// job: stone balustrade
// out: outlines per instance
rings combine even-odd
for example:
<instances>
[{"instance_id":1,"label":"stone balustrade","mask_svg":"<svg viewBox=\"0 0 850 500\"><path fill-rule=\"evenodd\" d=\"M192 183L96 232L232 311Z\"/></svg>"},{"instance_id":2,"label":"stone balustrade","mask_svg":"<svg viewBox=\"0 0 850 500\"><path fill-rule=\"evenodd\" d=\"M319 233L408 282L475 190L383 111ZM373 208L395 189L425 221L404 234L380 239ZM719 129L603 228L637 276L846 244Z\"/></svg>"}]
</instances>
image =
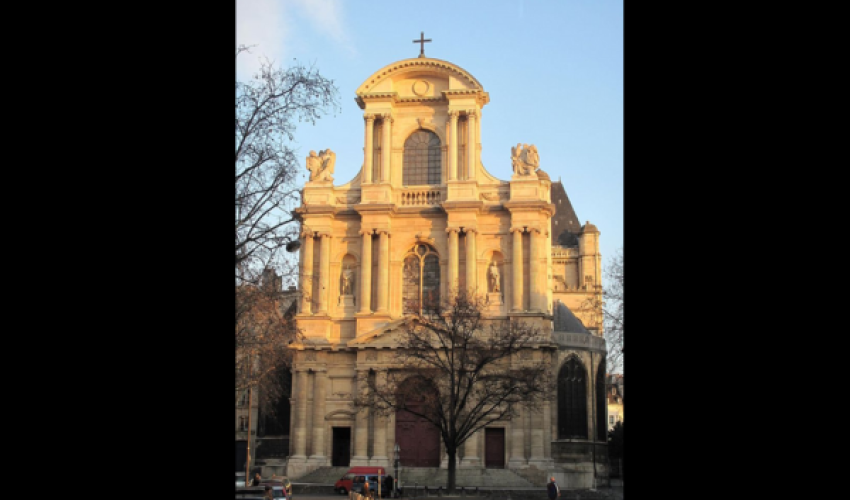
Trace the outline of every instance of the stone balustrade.
<instances>
[{"instance_id":1,"label":"stone balustrade","mask_svg":"<svg viewBox=\"0 0 850 500\"><path fill-rule=\"evenodd\" d=\"M398 204L402 206L420 206L437 205L442 202L442 190L431 188L429 189L409 190L400 192L399 195Z\"/></svg>"}]
</instances>

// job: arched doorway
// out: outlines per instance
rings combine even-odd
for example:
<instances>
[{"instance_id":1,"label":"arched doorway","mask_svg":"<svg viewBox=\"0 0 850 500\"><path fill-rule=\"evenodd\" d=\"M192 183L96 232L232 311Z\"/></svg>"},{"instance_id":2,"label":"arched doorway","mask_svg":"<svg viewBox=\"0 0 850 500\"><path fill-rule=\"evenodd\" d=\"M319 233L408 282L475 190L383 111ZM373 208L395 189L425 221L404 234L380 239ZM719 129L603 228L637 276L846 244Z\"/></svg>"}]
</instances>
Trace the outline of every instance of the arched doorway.
<instances>
[{"instance_id":1,"label":"arched doorway","mask_svg":"<svg viewBox=\"0 0 850 500\"><path fill-rule=\"evenodd\" d=\"M399 410L396 414L396 440L401 450L400 457L401 465L408 467L439 467L440 461L440 434L438 429L425 419L405 410ZM399 395L405 402L405 406L415 412L421 412L427 408L429 396L436 396L436 391L423 379L412 378L405 381L400 388Z\"/></svg>"}]
</instances>

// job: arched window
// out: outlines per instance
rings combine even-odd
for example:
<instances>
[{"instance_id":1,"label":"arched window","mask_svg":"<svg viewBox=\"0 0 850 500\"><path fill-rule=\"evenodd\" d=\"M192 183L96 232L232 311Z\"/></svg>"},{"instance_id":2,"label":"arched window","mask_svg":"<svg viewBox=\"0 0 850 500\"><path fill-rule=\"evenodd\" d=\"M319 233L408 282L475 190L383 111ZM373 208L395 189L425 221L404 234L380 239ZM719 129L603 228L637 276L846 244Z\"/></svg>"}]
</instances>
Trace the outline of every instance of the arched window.
<instances>
[{"instance_id":1,"label":"arched window","mask_svg":"<svg viewBox=\"0 0 850 500\"><path fill-rule=\"evenodd\" d=\"M419 129L411 134L405 142L404 147L403 172L403 186L416 185L439 184L441 172L441 141L435 133L427 130Z\"/></svg>"},{"instance_id":2,"label":"arched window","mask_svg":"<svg viewBox=\"0 0 850 500\"><path fill-rule=\"evenodd\" d=\"M586 370L578 359L571 357L562 367L558 376L558 439L569 439L574 438L587 439L587 392L586 385L587 381Z\"/></svg>"},{"instance_id":3,"label":"arched window","mask_svg":"<svg viewBox=\"0 0 850 500\"><path fill-rule=\"evenodd\" d=\"M416 244L405 257L403 265L403 314L427 314L428 310L439 303L440 270L438 253L430 246L425 244Z\"/></svg>"},{"instance_id":4,"label":"arched window","mask_svg":"<svg viewBox=\"0 0 850 500\"><path fill-rule=\"evenodd\" d=\"M605 376L606 372L606 363L604 358L600 363L598 368L595 387L596 395L596 441L607 441L607 428L606 421L607 405Z\"/></svg>"}]
</instances>

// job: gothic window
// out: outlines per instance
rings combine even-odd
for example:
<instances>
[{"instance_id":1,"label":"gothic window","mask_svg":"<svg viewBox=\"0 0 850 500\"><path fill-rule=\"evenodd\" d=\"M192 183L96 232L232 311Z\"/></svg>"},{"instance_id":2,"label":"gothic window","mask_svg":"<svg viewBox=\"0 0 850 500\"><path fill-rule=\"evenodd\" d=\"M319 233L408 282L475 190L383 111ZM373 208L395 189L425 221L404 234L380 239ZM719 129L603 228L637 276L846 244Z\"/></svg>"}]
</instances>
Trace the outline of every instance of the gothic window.
<instances>
[{"instance_id":1,"label":"gothic window","mask_svg":"<svg viewBox=\"0 0 850 500\"><path fill-rule=\"evenodd\" d=\"M585 368L577 358L571 357L562 367L558 376L558 439L565 439L577 438L582 439L587 439L587 391L586 387L587 379Z\"/></svg>"},{"instance_id":2,"label":"gothic window","mask_svg":"<svg viewBox=\"0 0 850 500\"><path fill-rule=\"evenodd\" d=\"M605 381L606 365L604 358L599 365L595 384L596 398L596 441L606 441L607 437L605 420L606 422L607 403L605 387L606 387Z\"/></svg>"},{"instance_id":3,"label":"gothic window","mask_svg":"<svg viewBox=\"0 0 850 500\"><path fill-rule=\"evenodd\" d=\"M405 142L404 149L403 172L403 186L416 185L439 184L441 172L441 143L439 137L431 131L420 129L411 134Z\"/></svg>"},{"instance_id":4,"label":"gothic window","mask_svg":"<svg viewBox=\"0 0 850 500\"><path fill-rule=\"evenodd\" d=\"M403 300L403 314L427 314L429 310L439 303L440 273L439 258L435 250L427 244L416 244L405 257L403 263L403 282L402 286Z\"/></svg>"}]
</instances>

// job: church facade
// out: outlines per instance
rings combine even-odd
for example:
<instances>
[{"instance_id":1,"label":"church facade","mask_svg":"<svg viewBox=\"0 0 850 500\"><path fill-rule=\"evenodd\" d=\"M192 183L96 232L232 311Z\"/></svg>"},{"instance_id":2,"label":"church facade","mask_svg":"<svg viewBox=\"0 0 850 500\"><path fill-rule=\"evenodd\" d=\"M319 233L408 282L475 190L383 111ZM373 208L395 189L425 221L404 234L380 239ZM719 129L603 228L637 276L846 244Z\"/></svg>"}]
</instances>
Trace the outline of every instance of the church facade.
<instances>
[{"instance_id":1,"label":"church facade","mask_svg":"<svg viewBox=\"0 0 850 500\"><path fill-rule=\"evenodd\" d=\"M422 55L385 66L366 79L356 91L358 105L364 112L364 156L361 171L347 184L334 185L335 154L329 149L310 153L306 163L310 172L297 213L302 228L300 254L301 297L296 318L305 340L291 346L295 350L288 476L296 478L321 466L392 465L394 445L401 445L401 466L445 467L447 461L437 435L422 429L407 432L402 421L355 410L351 404L359 383L369 376L384 377L395 368L393 334L425 299L443 300L458 289L474 291L485 298L488 318L519 318L542 329L546 341L522 353L522 359L550 363L558 379L558 398L546 403L542 412L524 412L517 418L483 429L465 443L458 467L534 469L573 484L591 486L592 477L606 473L605 344L598 319L601 278L598 231L592 224L579 225L562 185L544 173L535 145L499 145L510 151L514 175L507 181L492 176L480 161L482 109L491 99L479 81L460 66Z\"/></svg>"}]
</instances>

